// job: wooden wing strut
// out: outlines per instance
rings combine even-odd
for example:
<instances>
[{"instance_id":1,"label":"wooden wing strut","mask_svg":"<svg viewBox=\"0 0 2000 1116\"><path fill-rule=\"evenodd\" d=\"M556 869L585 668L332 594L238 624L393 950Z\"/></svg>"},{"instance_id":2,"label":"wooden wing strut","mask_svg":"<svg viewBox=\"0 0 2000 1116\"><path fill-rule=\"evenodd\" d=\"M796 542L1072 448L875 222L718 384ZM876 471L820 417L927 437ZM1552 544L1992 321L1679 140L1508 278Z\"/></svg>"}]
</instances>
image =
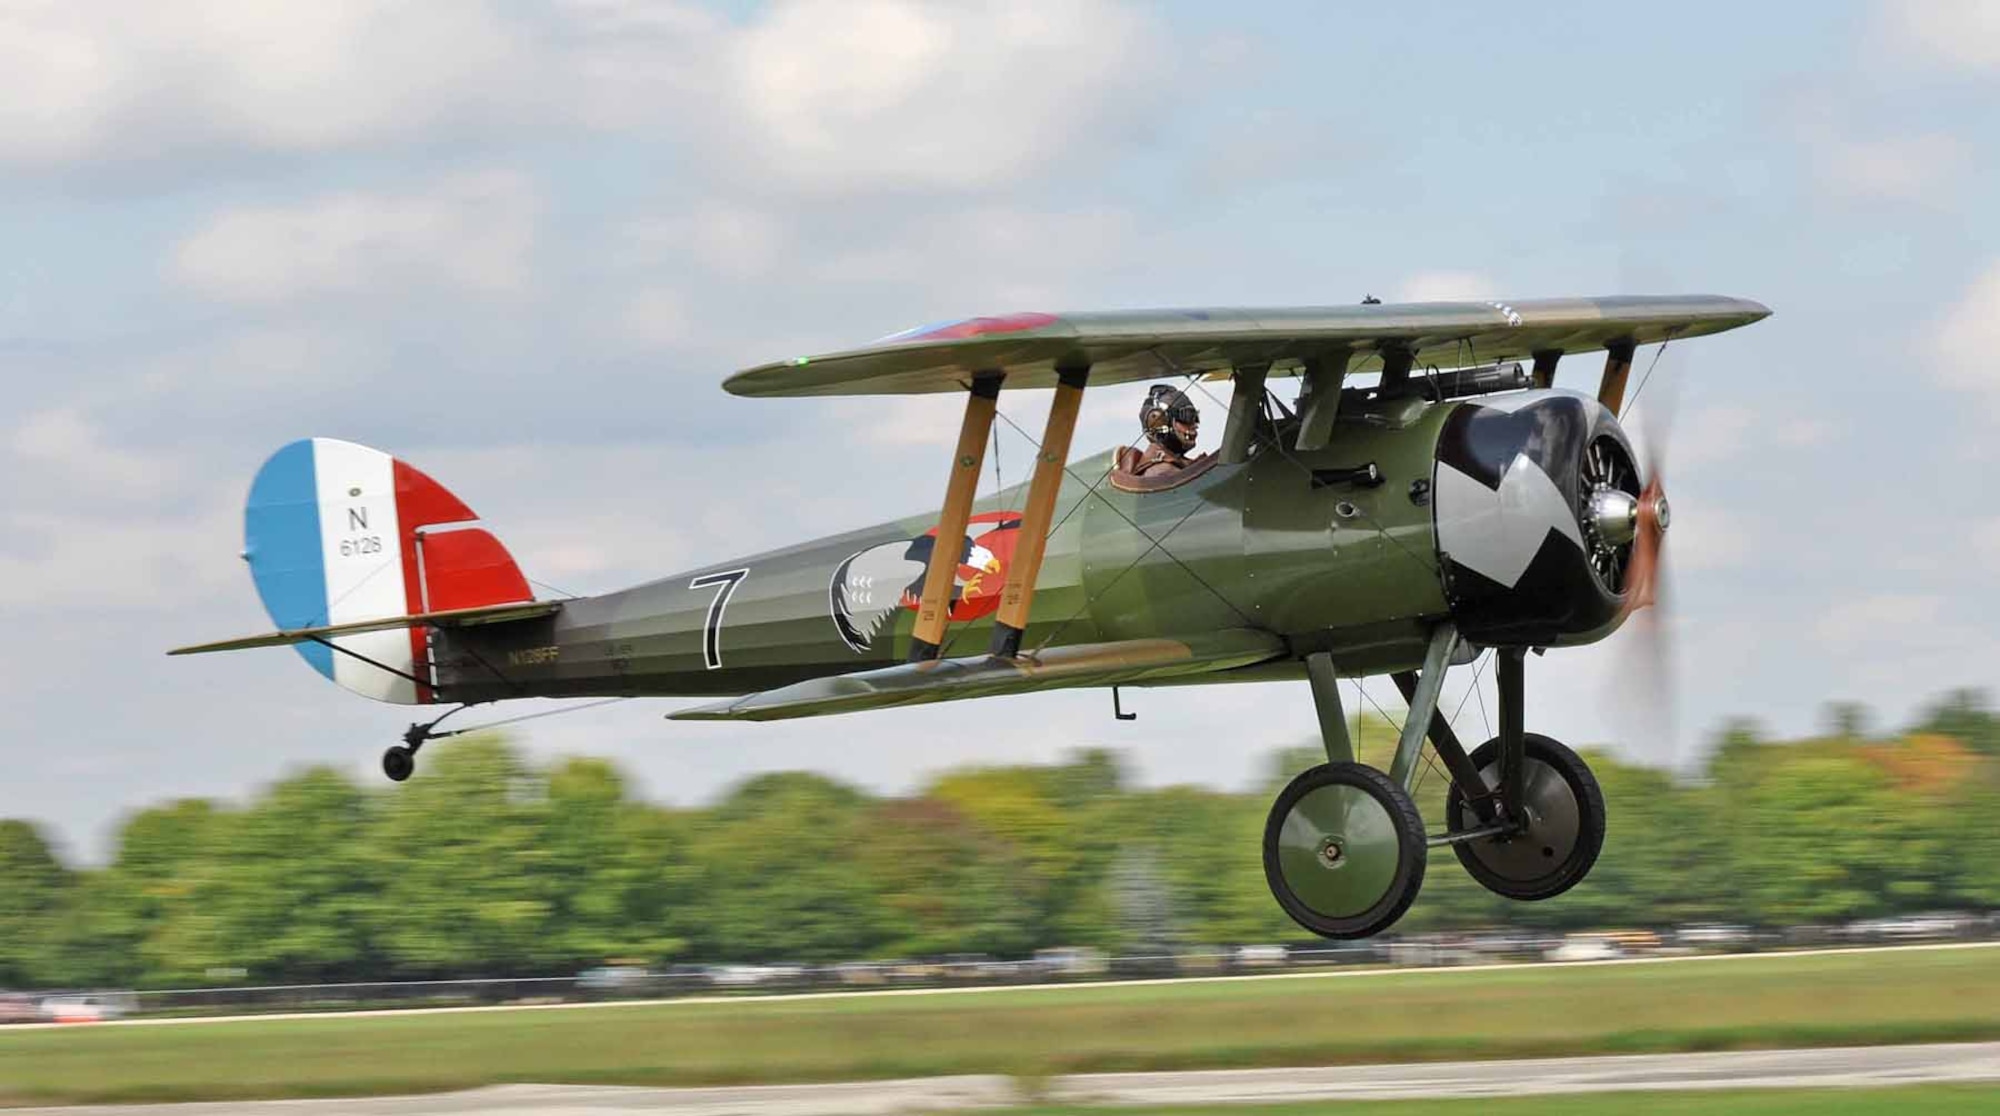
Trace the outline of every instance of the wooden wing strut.
<instances>
[{"instance_id":1,"label":"wooden wing strut","mask_svg":"<svg viewBox=\"0 0 2000 1116\"><path fill-rule=\"evenodd\" d=\"M1088 375L1088 368L1061 370L1025 503L1019 540L1004 583L989 652L1010 659L1020 652L1022 636L1028 624L1033 597Z\"/></svg>"},{"instance_id":2,"label":"wooden wing strut","mask_svg":"<svg viewBox=\"0 0 2000 1116\"><path fill-rule=\"evenodd\" d=\"M995 375L977 377L971 386L936 531L935 542L928 561L908 661L917 662L936 659L943 644L957 571L963 556L962 549L994 417L1001 378Z\"/></svg>"},{"instance_id":3,"label":"wooden wing strut","mask_svg":"<svg viewBox=\"0 0 2000 1116\"><path fill-rule=\"evenodd\" d=\"M1598 396L1600 402L1615 415L1621 412L1636 345L1629 341L1615 341L1607 345L1605 366L1602 374Z\"/></svg>"}]
</instances>

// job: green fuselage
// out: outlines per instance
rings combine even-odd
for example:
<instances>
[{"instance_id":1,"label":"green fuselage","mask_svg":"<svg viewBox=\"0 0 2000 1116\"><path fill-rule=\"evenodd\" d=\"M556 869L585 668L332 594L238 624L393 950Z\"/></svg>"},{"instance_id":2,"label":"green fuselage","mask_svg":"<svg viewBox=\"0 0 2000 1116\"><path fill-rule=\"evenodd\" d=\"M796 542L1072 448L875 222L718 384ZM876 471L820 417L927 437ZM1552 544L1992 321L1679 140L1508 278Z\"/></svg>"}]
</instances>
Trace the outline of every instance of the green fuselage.
<instances>
[{"instance_id":1,"label":"green fuselage","mask_svg":"<svg viewBox=\"0 0 2000 1116\"><path fill-rule=\"evenodd\" d=\"M1242 464L1218 464L1180 486L1156 492L1123 492L1106 481L1110 452L1074 462L1064 483L1023 646L1028 648L1249 628L1278 633L1298 655L1328 649L1344 674L1406 669L1421 660L1429 625L1447 611L1428 497L1439 427L1455 404L1412 404L1391 415L1362 413L1342 421L1331 449L1303 454L1267 441ZM480 701L527 696L701 696L739 694L906 660L915 610L896 607L864 650L851 645L834 617L833 580L849 557L922 536L936 516L917 515L855 532L704 567L613 593L567 601L560 612L542 620L441 633L436 651L441 700ZM993 619L988 615L951 625L945 656L977 654L986 648ZM1373 461L1384 478L1376 487L1314 481L1314 470L1338 470ZM1204 677L1205 682L1295 675L1297 660ZM978 514L1019 508L1025 494L1019 485L978 501Z\"/></svg>"}]
</instances>

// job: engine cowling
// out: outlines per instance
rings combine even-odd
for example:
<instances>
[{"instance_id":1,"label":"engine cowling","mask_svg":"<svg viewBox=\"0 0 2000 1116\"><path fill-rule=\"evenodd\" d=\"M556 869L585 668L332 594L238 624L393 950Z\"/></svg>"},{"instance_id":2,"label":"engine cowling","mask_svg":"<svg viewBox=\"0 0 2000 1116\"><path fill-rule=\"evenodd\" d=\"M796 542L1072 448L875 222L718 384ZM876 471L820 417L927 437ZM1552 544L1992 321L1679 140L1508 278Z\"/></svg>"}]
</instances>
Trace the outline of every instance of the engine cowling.
<instances>
[{"instance_id":1,"label":"engine cowling","mask_svg":"<svg viewBox=\"0 0 2000 1116\"><path fill-rule=\"evenodd\" d=\"M1458 405L1441 428L1433 479L1435 528L1445 592L1456 624L1467 639L1483 644L1549 646L1589 643L1608 635L1620 622L1643 489L1632 445L1614 415L1594 398L1575 391L1548 389L1487 397ZM1665 525L1664 498L1655 512Z\"/></svg>"}]
</instances>

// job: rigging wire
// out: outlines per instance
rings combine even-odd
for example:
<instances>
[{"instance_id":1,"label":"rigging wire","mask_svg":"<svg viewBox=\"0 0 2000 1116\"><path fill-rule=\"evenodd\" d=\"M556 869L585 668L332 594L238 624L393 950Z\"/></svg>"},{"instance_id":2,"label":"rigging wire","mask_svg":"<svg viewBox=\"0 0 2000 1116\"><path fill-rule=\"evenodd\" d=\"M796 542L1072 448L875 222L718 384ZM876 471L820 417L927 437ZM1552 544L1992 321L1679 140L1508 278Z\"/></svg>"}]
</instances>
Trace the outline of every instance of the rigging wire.
<instances>
[{"instance_id":1,"label":"rigging wire","mask_svg":"<svg viewBox=\"0 0 2000 1116\"><path fill-rule=\"evenodd\" d=\"M1424 741L1420 742L1418 754L1426 766L1418 771L1410 789L1412 799L1421 787L1424 774L1438 770L1430 749L1424 746L1429 742L1427 729ZM1383 720L1394 727L1399 739L1406 725L1407 717L1402 721L1397 721L1371 696L1367 694L1359 679L1357 679L1357 690L1365 701L1370 705Z\"/></svg>"},{"instance_id":2,"label":"rigging wire","mask_svg":"<svg viewBox=\"0 0 2000 1116\"><path fill-rule=\"evenodd\" d=\"M1158 538L1154 538L1149 547L1102 585L1098 594L1106 593L1124 576L1140 565L1155 549L1165 554L1205 588L1234 611L1248 624L1255 624L1250 618L1162 546L1164 541L1201 509L1202 505L1197 502ZM1047 648L1062 631L1086 611L1091 601L1087 600L1084 604L1062 621L1035 646L1037 651Z\"/></svg>"},{"instance_id":3,"label":"rigging wire","mask_svg":"<svg viewBox=\"0 0 2000 1116\"><path fill-rule=\"evenodd\" d=\"M568 600L582 599L582 594L575 593L534 578L527 577L523 575L524 579L532 585L548 590L563 599Z\"/></svg>"},{"instance_id":4,"label":"rigging wire","mask_svg":"<svg viewBox=\"0 0 2000 1116\"><path fill-rule=\"evenodd\" d=\"M993 461L993 470L996 496L1005 490L1000 453L1000 431L996 428L992 428L990 435L990 450ZM996 404L996 415L998 409Z\"/></svg>"},{"instance_id":5,"label":"rigging wire","mask_svg":"<svg viewBox=\"0 0 2000 1116\"><path fill-rule=\"evenodd\" d=\"M1670 336L1662 340L1655 350L1653 358L1623 410L1627 416L1636 409L1640 396L1647 385L1672 339Z\"/></svg>"},{"instance_id":6,"label":"rigging wire","mask_svg":"<svg viewBox=\"0 0 2000 1116\"><path fill-rule=\"evenodd\" d=\"M1483 699L1483 690L1479 689L1480 673L1486 664L1491 662L1493 652L1489 650L1480 663L1476 663L1472 681L1473 685L1472 689L1477 701L1482 720L1482 727L1485 734L1489 739L1495 735L1492 728Z\"/></svg>"},{"instance_id":7,"label":"rigging wire","mask_svg":"<svg viewBox=\"0 0 2000 1116\"><path fill-rule=\"evenodd\" d=\"M438 734L435 739L477 732L538 719L583 711L629 700L634 695L623 695L592 701L582 705L570 706L507 718Z\"/></svg>"},{"instance_id":8,"label":"rigging wire","mask_svg":"<svg viewBox=\"0 0 2000 1116\"><path fill-rule=\"evenodd\" d=\"M1454 728L1467 702L1479 693L1477 686L1482 672L1492 653L1490 648L1481 653L1474 661L1471 683L1461 697L1450 718L1450 722ZM1483 723L1485 719L1483 701L1483 695L1479 699ZM1487 735L1491 737L1490 725L1487 725Z\"/></svg>"}]
</instances>

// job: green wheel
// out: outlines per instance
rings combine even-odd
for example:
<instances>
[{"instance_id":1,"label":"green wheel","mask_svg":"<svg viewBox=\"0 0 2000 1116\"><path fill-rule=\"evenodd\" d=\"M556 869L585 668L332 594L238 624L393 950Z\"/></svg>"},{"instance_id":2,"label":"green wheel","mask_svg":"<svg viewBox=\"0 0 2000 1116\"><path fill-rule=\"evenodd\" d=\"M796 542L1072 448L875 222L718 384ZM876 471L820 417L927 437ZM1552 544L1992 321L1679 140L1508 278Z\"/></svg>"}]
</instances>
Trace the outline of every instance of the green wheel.
<instances>
[{"instance_id":1,"label":"green wheel","mask_svg":"<svg viewBox=\"0 0 2000 1116\"><path fill-rule=\"evenodd\" d=\"M1317 766L1299 775L1277 796L1266 824L1263 851L1267 882L1280 905L1299 925L1326 938L1347 939L1370 937L1394 923L1410 907L1422 885L1428 855L1423 824L1412 798L1383 772L1359 764L1341 763Z\"/></svg>"},{"instance_id":2,"label":"green wheel","mask_svg":"<svg viewBox=\"0 0 2000 1116\"><path fill-rule=\"evenodd\" d=\"M1555 897L1581 882L1597 860L1605 837L1606 813L1602 791L1585 762L1570 749L1550 737L1529 733L1523 737L1523 804L1527 817L1526 831L1512 836L1483 838L1452 846L1468 873L1488 890L1511 899L1530 901ZM1499 740L1495 738L1474 749L1469 759L1490 787L1499 786ZM1447 826L1454 831L1475 827L1479 820L1455 783L1446 797Z\"/></svg>"}]
</instances>

